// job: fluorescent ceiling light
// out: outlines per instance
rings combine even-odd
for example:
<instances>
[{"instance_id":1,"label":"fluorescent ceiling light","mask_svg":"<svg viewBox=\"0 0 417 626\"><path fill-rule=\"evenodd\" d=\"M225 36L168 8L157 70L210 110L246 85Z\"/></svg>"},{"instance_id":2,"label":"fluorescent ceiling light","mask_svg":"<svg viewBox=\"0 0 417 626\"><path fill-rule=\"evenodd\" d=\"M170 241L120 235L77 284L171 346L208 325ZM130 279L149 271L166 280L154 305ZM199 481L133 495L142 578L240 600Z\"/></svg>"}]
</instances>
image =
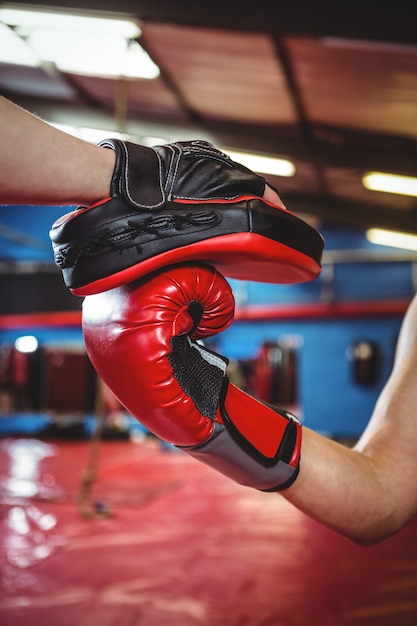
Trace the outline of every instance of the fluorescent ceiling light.
<instances>
[{"instance_id":1,"label":"fluorescent ceiling light","mask_svg":"<svg viewBox=\"0 0 417 626\"><path fill-rule=\"evenodd\" d=\"M367 238L371 243L381 245L417 251L417 235L403 232L387 230L383 229L372 228L367 230L366 234Z\"/></svg>"},{"instance_id":2,"label":"fluorescent ceiling light","mask_svg":"<svg viewBox=\"0 0 417 626\"><path fill-rule=\"evenodd\" d=\"M74 33L39 29L34 31L28 39L28 43L39 56L45 61L54 63L59 70L66 72L87 75L109 77L116 77L121 76L143 78L156 78L159 74L159 69L136 41L129 41L121 38L98 34L90 35L84 39L78 37L74 44Z\"/></svg>"},{"instance_id":3,"label":"fluorescent ceiling light","mask_svg":"<svg viewBox=\"0 0 417 626\"><path fill-rule=\"evenodd\" d=\"M4 24L0 23L0 62L35 67L39 66L39 59L33 50L10 28Z\"/></svg>"},{"instance_id":4,"label":"fluorescent ceiling light","mask_svg":"<svg viewBox=\"0 0 417 626\"><path fill-rule=\"evenodd\" d=\"M159 68L135 40L142 34L138 24L133 20L95 16L40 10L33 11L16 9L8 7L0 7L0 21L12 27L16 36L20 36L34 56L39 57L38 65L44 62L53 64L58 69L64 72L86 75L106 77L121 77L153 79L159 75ZM9 62L27 64L21 54L13 58L8 53Z\"/></svg>"},{"instance_id":5,"label":"fluorescent ceiling light","mask_svg":"<svg viewBox=\"0 0 417 626\"><path fill-rule=\"evenodd\" d=\"M0 6L0 21L11 26L29 30L40 28L47 29L78 32L83 33L87 35L97 33L110 35L130 39L140 37L141 31L137 23L132 19L124 19L117 17L92 16L87 14L64 13L57 11L41 9L27 9L17 8L10 6Z\"/></svg>"},{"instance_id":6,"label":"fluorescent ceiling light","mask_svg":"<svg viewBox=\"0 0 417 626\"><path fill-rule=\"evenodd\" d=\"M251 154L223 149L223 151L231 157L235 161L258 173L267 174L285 177L292 177L295 173L295 166L291 161L284 159Z\"/></svg>"},{"instance_id":7,"label":"fluorescent ceiling light","mask_svg":"<svg viewBox=\"0 0 417 626\"><path fill-rule=\"evenodd\" d=\"M417 196L417 178L409 176L378 172L368 172L363 176L362 180L364 187L370 190L398 194L402 195Z\"/></svg>"},{"instance_id":8,"label":"fluorescent ceiling light","mask_svg":"<svg viewBox=\"0 0 417 626\"><path fill-rule=\"evenodd\" d=\"M169 143L169 139L161 137L155 136L143 136L141 139L140 143L145 146L150 147L161 145L168 143Z\"/></svg>"},{"instance_id":9,"label":"fluorescent ceiling light","mask_svg":"<svg viewBox=\"0 0 417 626\"><path fill-rule=\"evenodd\" d=\"M83 127L76 127L63 124L49 122L50 125L62 131L91 143L97 144L101 142L101 141L110 137L114 138L118 138L125 141L131 138L125 133L121 133L112 129L102 129Z\"/></svg>"}]
</instances>

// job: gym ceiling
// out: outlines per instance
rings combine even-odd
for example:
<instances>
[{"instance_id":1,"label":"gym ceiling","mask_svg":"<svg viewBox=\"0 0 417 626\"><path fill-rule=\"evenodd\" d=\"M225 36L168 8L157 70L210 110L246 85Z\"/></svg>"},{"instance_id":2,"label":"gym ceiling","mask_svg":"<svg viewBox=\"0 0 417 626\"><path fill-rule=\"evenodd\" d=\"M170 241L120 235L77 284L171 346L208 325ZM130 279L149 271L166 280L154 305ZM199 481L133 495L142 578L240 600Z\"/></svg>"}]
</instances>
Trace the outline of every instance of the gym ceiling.
<instances>
[{"instance_id":1,"label":"gym ceiling","mask_svg":"<svg viewBox=\"0 0 417 626\"><path fill-rule=\"evenodd\" d=\"M289 209L318 225L325 223L345 227L377 227L417 233L417 197L365 189L362 179L367 172L386 172L410 176L417 176L417 41L415 2L366 2L356 3L262 0L252 3L211 0L207 4L195 1L145 0L55 0L52 8L113 13L116 5L118 16L134 17L141 29L139 43L161 70L155 79L93 76L62 70L48 63L33 68L2 61L0 40L0 93L54 123L75 127L100 129L106 137L118 131L141 143L154 136L166 141L204 137L225 149L288 159L296 166L294 176L265 176L279 191ZM0 212L0 234L7 239L7 232L19 234L30 243L39 226L34 210L30 219L8 230L6 212ZM27 1L13 5L40 8L40 3Z\"/></svg>"}]
</instances>

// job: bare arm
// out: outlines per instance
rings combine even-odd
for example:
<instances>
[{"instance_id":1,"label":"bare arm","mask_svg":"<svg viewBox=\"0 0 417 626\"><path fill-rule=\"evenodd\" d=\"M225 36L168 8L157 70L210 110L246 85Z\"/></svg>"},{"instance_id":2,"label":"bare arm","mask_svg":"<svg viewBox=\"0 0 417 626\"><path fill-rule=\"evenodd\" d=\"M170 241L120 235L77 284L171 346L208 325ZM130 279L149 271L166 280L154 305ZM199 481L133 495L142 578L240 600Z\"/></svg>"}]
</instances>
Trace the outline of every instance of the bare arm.
<instances>
[{"instance_id":1,"label":"bare arm","mask_svg":"<svg viewBox=\"0 0 417 626\"><path fill-rule=\"evenodd\" d=\"M393 371L378 400L368 426L353 450L305 429L302 451L301 472L293 486L284 493L286 498L310 516L359 543L364 545L376 543L396 532L417 515L417 295L410 305L401 329Z\"/></svg>"},{"instance_id":2,"label":"bare arm","mask_svg":"<svg viewBox=\"0 0 417 626\"><path fill-rule=\"evenodd\" d=\"M110 184L115 162L115 154L113 150L108 150L72 136L55 128L36 116L0 96L0 136L1 140L0 161L0 203L13 204L81 205L88 206L110 195ZM266 186L263 196L267 201L283 205L282 201L272 189Z\"/></svg>"},{"instance_id":3,"label":"bare arm","mask_svg":"<svg viewBox=\"0 0 417 626\"><path fill-rule=\"evenodd\" d=\"M25 204L88 205L109 195L110 181L114 166L114 152L74 137L55 128L4 98L0 96L0 120L1 134L0 167L0 202L4 204Z\"/></svg>"}]
</instances>

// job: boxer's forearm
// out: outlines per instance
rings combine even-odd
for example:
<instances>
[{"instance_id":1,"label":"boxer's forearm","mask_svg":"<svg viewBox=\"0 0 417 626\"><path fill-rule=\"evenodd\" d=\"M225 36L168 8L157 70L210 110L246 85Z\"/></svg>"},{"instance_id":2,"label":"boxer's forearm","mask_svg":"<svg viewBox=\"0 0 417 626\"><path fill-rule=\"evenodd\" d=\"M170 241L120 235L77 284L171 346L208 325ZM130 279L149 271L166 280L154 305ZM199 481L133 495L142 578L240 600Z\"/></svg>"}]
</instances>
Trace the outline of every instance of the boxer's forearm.
<instances>
[{"instance_id":1,"label":"boxer's forearm","mask_svg":"<svg viewBox=\"0 0 417 626\"><path fill-rule=\"evenodd\" d=\"M4 204L29 204L88 205L109 195L110 183L115 161L113 151L106 150L57 129L0 96L0 118L2 147L0 153L0 202Z\"/></svg>"},{"instance_id":2,"label":"boxer's forearm","mask_svg":"<svg viewBox=\"0 0 417 626\"><path fill-rule=\"evenodd\" d=\"M287 499L310 516L361 544L373 544L396 532L417 515L417 491L416 487L417 465L417 303L416 296L408 309L400 334L394 368L388 381L379 397L368 426L353 450L325 438L307 429L303 431L300 474L293 486L284 493Z\"/></svg>"},{"instance_id":3,"label":"boxer's forearm","mask_svg":"<svg viewBox=\"0 0 417 626\"><path fill-rule=\"evenodd\" d=\"M399 529L403 524L402 514L394 507L390 494L382 481L383 473L379 471L373 460L358 452L304 428L300 470L297 481L282 494L298 508L314 519L362 545L373 544L383 539Z\"/></svg>"}]
</instances>

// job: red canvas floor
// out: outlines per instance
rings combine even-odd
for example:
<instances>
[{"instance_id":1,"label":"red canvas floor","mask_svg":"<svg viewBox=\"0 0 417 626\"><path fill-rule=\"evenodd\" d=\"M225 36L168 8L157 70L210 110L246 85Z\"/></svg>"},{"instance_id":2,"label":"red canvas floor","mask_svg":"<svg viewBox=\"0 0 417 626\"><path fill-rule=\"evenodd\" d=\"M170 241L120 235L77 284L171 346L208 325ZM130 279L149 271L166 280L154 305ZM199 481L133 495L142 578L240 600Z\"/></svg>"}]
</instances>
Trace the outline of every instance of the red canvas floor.
<instances>
[{"instance_id":1,"label":"red canvas floor","mask_svg":"<svg viewBox=\"0 0 417 626\"><path fill-rule=\"evenodd\" d=\"M88 462L90 442L56 442L11 438L0 440L1 517L0 523L1 565L0 625L5 626L250 626L414 626L417 622L417 522L394 537L373 548L360 548L308 519L276 494L265 494L240 487L181 453L164 450L155 440L143 442L102 442L99 453L99 472L91 494L96 512L111 511L112 517L84 518L77 503L81 480Z\"/></svg>"}]
</instances>

